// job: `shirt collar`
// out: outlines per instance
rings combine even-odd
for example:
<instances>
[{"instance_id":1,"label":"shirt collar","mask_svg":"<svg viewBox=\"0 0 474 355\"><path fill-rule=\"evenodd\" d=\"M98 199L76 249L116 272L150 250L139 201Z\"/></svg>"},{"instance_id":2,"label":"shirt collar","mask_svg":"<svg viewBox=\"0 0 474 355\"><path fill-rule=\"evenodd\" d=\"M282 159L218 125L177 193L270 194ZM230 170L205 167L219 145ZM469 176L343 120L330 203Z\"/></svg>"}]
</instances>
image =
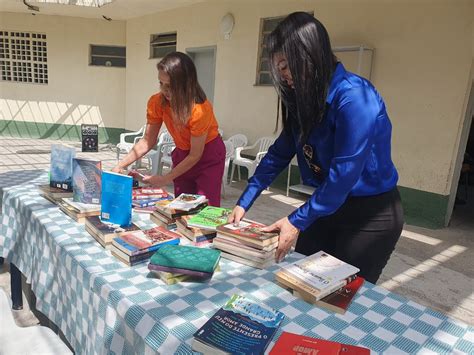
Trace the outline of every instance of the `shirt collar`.
<instances>
[{"instance_id":1,"label":"shirt collar","mask_svg":"<svg viewBox=\"0 0 474 355\"><path fill-rule=\"evenodd\" d=\"M342 79L346 73L346 71L342 63L338 62L332 76L326 100L327 104L331 104L337 90Z\"/></svg>"}]
</instances>

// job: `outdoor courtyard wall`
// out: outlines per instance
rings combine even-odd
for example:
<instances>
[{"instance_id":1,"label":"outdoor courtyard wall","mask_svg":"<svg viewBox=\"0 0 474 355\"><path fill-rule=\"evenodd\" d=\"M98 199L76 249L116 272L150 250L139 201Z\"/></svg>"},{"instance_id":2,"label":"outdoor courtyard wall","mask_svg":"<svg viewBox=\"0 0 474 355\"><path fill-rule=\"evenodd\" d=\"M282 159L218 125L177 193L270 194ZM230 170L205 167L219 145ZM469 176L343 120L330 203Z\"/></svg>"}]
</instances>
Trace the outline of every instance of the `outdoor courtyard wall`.
<instances>
[{"instance_id":1,"label":"outdoor courtyard wall","mask_svg":"<svg viewBox=\"0 0 474 355\"><path fill-rule=\"evenodd\" d=\"M473 35L474 3L468 0L450 1L441 0L359 1L340 0L336 1L209 1L178 9L149 15L127 21L127 40L128 52L126 123L126 129L137 129L145 120L145 108L149 96L158 91L156 59L149 59L149 42L151 34L177 31L177 49L183 51L189 48L217 46L214 105L217 118L224 131L224 138L236 133L245 133L252 144L258 137L274 134L277 100L273 87L255 85L260 23L262 18L283 16L297 10L311 11L328 29L333 46L366 45L375 48L371 80L384 98L393 126L392 155L400 175L399 185L411 215L426 219L428 225L439 226L444 224L450 188L453 183L453 170L459 146L459 129L464 119L463 104L472 80L469 75L473 56ZM235 26L230 39L226 40L219 30L220 19L229 12L235 16Z\"/></svg>"},{"instance_id":2,"label":"outdoor courtyard wall","mask_svg":"<svg viewBox=\"0 0 474 355\"><path fill-rule=\"evenodd\" d=\"M123 131L125 119L125 68L89 66L89 44L114 45L125 46L125 21L108 22L102 19L89 19L59 16L36 15L1 12L0 17L0 30L42 33L47 35L48 85L0 81L0 134L21 137L75 139L80 138L80 124L85 123L99 124L101 141L116 140L119 133Z\"/></svg>"}]
</instances>

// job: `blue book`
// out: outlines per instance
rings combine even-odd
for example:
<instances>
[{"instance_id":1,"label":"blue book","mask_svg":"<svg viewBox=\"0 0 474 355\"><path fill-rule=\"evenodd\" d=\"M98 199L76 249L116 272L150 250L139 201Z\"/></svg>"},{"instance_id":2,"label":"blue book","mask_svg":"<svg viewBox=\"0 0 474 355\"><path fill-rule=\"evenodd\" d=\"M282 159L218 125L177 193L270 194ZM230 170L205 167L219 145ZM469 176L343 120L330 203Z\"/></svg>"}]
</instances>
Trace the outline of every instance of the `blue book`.
<instances>
[{"instance_id":1,"label":"blue book","mask_svg":"<svg viewBox=\"0 0 474 355\"><path fill-rule=\"evenodd\" d=\"M263 354L279 326L284 318L284 314L263 304L250 300L238 295L233 295L227 303L214 314L212 318L205 323L194 335L192 349L199 352L206 353L253 354Z\"/></svg>"},{"instance_id":2,"label":"blue book","mask_svg":"<svg viewBox=\"0 0 474 355\"><path fill-rule=\"evenodd\" d=\"M75 156L75 148L59 144L52 144L51 148L50 167L50 186L53 187L72 192L73 190L72 180L73 172L73 159Z\"/></svg>"},{"instance_id":3,"label":"blue book","mask_svg":"<svg viewBox=\"0 0 474 355\"><path fill-rule=\"evenodd\" d=\"M124 227L131 225L132 211L132 188L133 180L131 176L124 175L111 172L102 171L102 178L101 209L101 220Z\"/></svg>"},{"instance_id":4,"label":"blue book","mask_svg":"<svg viewBox=\"0 0 474 355\"><path fill-rule=\"evenodd\" d=\"M73 176L72 180L73 186L73 201L88 204L100 204L101 194L101 161L90 160L74 158L73 161Z\"/></svg>"}]
</instances>

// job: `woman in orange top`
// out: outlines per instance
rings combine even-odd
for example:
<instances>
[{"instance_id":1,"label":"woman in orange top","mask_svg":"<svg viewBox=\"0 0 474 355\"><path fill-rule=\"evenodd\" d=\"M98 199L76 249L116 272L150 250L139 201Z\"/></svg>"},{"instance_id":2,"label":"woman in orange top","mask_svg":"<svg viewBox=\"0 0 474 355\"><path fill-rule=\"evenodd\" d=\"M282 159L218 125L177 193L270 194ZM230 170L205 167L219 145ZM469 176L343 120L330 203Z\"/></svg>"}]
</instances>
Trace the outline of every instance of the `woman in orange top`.
<instances>
[{"instance_id":1,"label":"woman in orange top","mask_svg":"<svg viewBox=\"0 0 474 355\"><path fill-rule=\"evenodd\" d=\"M220 195L225 159L225 147L218 131L218 126L211 103L207 100L204 92L197 81L196 69L193 62L186 54L179 52L173 52L164 57L157 65L160 91L149 99L147 107L147 126L143 138L135 144L132 150L117 165L112 171L119 172L142 157L156 145L159 132L164 122L176 145L175 149L172 153L173 169L167 174L162 176L158 175L143 177L144 182L156 187L161 187L174 182L174 191L176 196L182 193L190 193L206 195L211 206L220 206Z\"/></svg>"}]
</instances>

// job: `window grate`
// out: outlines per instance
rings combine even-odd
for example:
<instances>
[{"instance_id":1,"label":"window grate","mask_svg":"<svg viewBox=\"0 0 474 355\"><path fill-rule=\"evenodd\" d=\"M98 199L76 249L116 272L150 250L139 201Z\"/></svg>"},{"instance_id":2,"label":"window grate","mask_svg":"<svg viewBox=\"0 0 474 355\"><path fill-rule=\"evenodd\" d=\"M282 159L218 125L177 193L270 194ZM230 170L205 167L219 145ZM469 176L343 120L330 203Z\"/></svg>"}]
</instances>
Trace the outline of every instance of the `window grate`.
<instances>
[{"instance_id":1,"label":"window grate","mask_svg":"<svg viewBox=\"0 0 474 355\"><path fill-rule=\"evenodd\" d=\"M25 32L7 31L0 31L0 80L5 81L41 84L48 84L47 47L46 34Z\"/></svg>"},{"instance_id":2,"label":"window grate","mask_svg":"<svg viewBox=\"0 0 474 355\"><path fill-rule=\"evenodd\" d=\"M169 53L176 51L177 39L177 35L176 31L171 33L153 34L150 37L150 59L162 58Z\"/></svg>"}]
</instances>

